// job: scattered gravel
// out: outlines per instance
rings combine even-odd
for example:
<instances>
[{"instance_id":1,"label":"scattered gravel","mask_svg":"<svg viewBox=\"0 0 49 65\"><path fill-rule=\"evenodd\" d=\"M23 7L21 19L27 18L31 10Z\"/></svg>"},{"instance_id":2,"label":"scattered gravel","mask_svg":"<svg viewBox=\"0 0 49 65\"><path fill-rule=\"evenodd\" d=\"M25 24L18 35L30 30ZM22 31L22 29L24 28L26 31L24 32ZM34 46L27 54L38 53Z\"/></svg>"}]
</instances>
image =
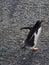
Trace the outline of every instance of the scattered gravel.
<instances>
[{"instance_id":1,"label":"scattered gravel","mask_svg":"<svg viewBox=\"0 0 49 65\"><path fill-rule=\"evenodd\" d=\"M49 65L49 0L0 0L0 65L44 65L42 64L46 65ZM43 24L43 27L40 39L39 40L37 46L39 49L39 50L35 52L31 50L27 49L21 49L21 45L23 44L22 41L25 40L26 37L29 31L27 30L22 30L21 32L20 28L26 26L33 26L33 24L37 21L35 20L40 19L43 18L47 18L48 20L48 24L47 22L44 26Z\"/></svg>"}]
</instances>

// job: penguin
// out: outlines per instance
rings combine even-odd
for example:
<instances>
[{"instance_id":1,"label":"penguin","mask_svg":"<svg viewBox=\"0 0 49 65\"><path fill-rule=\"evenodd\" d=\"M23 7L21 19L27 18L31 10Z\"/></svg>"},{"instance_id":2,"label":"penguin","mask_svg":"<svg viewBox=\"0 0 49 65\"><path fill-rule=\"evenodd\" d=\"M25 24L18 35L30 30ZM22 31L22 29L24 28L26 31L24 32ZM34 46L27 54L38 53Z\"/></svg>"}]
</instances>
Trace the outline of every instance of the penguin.
<instances>
[{"instance_id":1,"label":"penguin","mask_svg":"<svg viewBox=\"0 0 49 65\"><path fill-rule=\"evenodd\" d=\"M24 39L26 40L22 42L24 43L22 47L23 48L25 48L27 46L31 49L35 51L39 50L38 49L37 47L36 49L37 42L39 38L42 28L42 23L47 21L47 19L43 19L41 20L37 20L34 26L32 27L22 27L21 30L25 29L29 29L30 30L28 34L26 39Z\"/></svg>"}]
</instances>

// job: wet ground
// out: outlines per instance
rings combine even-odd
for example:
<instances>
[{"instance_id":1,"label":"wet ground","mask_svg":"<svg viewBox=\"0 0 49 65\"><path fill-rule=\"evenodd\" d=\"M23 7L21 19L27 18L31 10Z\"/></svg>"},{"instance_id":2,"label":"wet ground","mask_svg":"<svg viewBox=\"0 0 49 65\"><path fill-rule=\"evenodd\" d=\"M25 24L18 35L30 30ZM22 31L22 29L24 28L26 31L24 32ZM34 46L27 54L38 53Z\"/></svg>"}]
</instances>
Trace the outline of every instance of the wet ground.
<instances>
[{"instance_id":1,"label":"wet ground","mask_svg":"<svg viewBox=\"0 0 49 65\"><path fill-rule=\"evenodd\" d=\"M0 65L44 65L42 64L46 65L49 65L49 4L49 0L0 0ZM28 49L24 50L26 49L21 49L21 45L23 44L22 41L25 40L26 37L28 33L27 34L28 30L25 30L21 31L20 28L26 26L32 26L35 22L37 19L41 19L42 18L47 18L48 20L48 22L45 24L43 26L42 32L39 40L37 46L39 49L39 50L35 52L31 50Z\"/></svg>"}]
</instances>

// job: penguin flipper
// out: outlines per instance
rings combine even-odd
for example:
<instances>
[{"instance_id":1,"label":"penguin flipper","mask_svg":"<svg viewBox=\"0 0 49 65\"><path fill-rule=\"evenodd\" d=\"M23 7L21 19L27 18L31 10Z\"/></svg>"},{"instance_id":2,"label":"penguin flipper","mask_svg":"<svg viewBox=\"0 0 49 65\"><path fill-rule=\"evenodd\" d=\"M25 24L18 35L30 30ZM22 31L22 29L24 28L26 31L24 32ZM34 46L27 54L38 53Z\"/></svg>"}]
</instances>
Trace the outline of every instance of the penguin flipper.
<instances>
[{"instance_id":1,"label":"penguin flipper","mask_svg":"<svg viewBox=\"0 0 49 65\"><path fill-rule=\"evenodd\" d=\"M24 28L20 28L20 30L24 29L28 29L31 30L33 28L31 27L22 27Z\"/></svg>"}]
</instances>

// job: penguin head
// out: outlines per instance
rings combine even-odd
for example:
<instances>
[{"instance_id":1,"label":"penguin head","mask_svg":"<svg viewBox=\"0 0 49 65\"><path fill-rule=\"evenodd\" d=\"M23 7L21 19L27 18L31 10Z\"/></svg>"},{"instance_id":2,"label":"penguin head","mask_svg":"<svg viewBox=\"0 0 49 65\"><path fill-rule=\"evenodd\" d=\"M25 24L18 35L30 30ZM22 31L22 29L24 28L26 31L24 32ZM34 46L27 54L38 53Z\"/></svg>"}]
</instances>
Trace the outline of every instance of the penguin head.
<instances>
[{"instance_id":1,"label":"penguin head","mask_svg":"<svg viewBox=\"0 0 49 65\"><path fill-rule=\"evenodd\" d=\"M40 26L43 25L43 24L48 22L49 21L45 18L44 18L40 20L37 20L36 25L36 26Z\"/></svg>"}]
</instances>

